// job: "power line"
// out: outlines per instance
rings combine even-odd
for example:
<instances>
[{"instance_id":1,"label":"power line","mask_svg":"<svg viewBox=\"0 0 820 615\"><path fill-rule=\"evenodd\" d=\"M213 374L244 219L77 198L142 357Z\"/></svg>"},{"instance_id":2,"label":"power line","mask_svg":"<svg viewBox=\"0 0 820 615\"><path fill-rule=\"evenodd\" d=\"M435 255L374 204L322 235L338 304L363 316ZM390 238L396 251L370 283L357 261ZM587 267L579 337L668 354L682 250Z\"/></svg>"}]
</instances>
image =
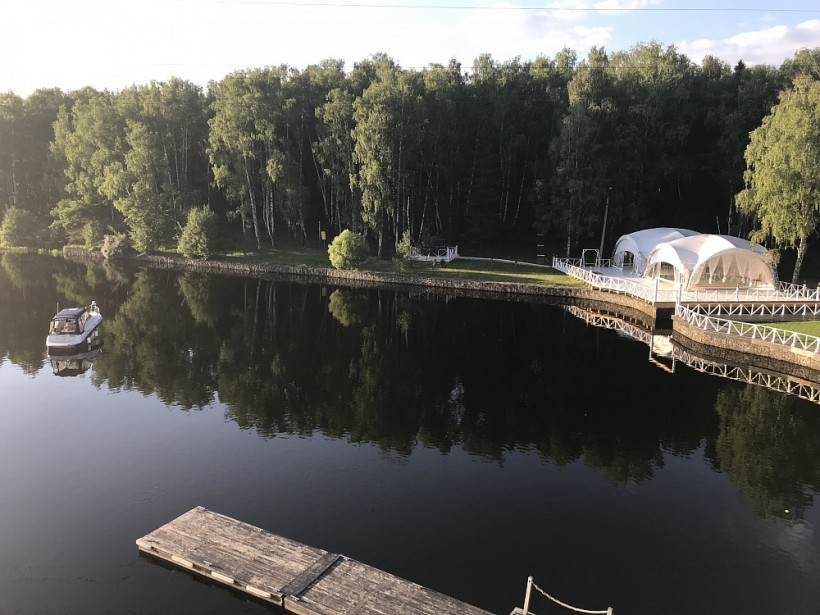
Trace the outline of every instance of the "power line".
<instances>
[{"instance_id":1,"label":"power line","mask_svg":"<svg viewBox=\"0 0 820 615\"><path fill-rule=\"evenodd\" d=\"M314 7L359 8L436 10L472 10L495 11L528 11L551 12L596 12L601 13L624 12L710 12L741 13L797 13L820 14L820 9L774 8L730 7L648 7L626 8L581 7L527 6L494 6L435 4L372 3L356 3L346 2L338 3L327 1L272 0L222 0L228 4L251 4L271 6Z\"/></svg>"}]
</instances>

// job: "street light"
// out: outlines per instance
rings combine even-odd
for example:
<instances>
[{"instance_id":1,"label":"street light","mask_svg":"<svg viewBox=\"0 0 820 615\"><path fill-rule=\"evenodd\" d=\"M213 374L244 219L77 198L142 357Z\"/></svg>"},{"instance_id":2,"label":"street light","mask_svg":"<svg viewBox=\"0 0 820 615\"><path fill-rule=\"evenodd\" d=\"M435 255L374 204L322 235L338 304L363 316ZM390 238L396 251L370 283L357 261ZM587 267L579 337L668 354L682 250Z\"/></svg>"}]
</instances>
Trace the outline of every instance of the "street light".
<instances>
[{"instance_id":1,"label":"street light","mask_svg":"<svg viewBox=\"0 0 820 615\"><path fill-rule=\"evenodd\" d=\"M609 187L607 191L605 213L603 220L602 233L599 251L599 261L601 258L603 253L607 220L608 214L609 203L610 193L613 187Z\"/></svg>"}]
</instances>

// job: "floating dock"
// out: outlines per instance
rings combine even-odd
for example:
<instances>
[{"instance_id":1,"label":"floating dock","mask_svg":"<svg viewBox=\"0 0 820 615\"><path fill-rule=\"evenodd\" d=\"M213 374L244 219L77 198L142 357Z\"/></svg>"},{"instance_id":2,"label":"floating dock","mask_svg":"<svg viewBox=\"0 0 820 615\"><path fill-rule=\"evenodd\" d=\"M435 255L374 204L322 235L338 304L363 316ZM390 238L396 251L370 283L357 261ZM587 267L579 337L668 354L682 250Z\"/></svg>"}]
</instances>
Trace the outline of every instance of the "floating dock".
<instances>
[{"instance_id":1,"label":"floating dock","mask_svg":"<svg viewBox=\"0 0 820 615\"><path fill-rule=\"evenodd\" d=\"M488 612L354 560L340 554L332 553L294 541L201 507L196 507L136 541L140 551L255 598L278 606L298 615L386 614L391 613L406 615L490 615Z\"/></svg>"}]
</instances>

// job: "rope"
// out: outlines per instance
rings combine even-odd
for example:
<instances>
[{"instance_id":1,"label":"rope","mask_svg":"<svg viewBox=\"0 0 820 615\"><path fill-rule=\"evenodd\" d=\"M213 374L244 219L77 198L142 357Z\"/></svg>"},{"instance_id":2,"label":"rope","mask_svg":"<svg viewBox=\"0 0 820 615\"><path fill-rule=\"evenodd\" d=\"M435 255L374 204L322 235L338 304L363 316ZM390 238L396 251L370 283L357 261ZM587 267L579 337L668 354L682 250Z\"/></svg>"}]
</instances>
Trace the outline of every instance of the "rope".
<instances>
[{"instance_id":1,"label":"rope","mask_svg":"<svg viewBox=\"0 0 820 615\"><path fill-rule=\"evenodd\" d=\"M546 597L557 604L575 612L593 615L611 615L612 609L610 608L606 610L587 610L574 607L559 600L550 595L542 589L533 581L532 586L538 591Z\"/></svg>"}]
</instances>

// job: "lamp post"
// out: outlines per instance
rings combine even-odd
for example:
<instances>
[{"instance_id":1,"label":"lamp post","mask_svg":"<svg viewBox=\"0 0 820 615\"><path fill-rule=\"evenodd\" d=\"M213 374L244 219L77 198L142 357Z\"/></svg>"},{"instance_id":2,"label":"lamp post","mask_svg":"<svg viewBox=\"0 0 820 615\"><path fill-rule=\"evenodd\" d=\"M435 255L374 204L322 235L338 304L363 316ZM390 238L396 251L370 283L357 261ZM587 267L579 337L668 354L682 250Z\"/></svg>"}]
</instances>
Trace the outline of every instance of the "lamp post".
<instances>
[{"instance_id":1,"label":"lamp post","mask_svg":"<svg viewBox=\"0 0 820 615\"><path fill-rule=\"evenodd\" d=\"M607 191L605 213L603 220L601 241L600 243L599 254L598 258L601 259L602 257L604 246L606 227L608 213L610 193L613 187L609 187Z\"/></svg>"}]
</instances>

